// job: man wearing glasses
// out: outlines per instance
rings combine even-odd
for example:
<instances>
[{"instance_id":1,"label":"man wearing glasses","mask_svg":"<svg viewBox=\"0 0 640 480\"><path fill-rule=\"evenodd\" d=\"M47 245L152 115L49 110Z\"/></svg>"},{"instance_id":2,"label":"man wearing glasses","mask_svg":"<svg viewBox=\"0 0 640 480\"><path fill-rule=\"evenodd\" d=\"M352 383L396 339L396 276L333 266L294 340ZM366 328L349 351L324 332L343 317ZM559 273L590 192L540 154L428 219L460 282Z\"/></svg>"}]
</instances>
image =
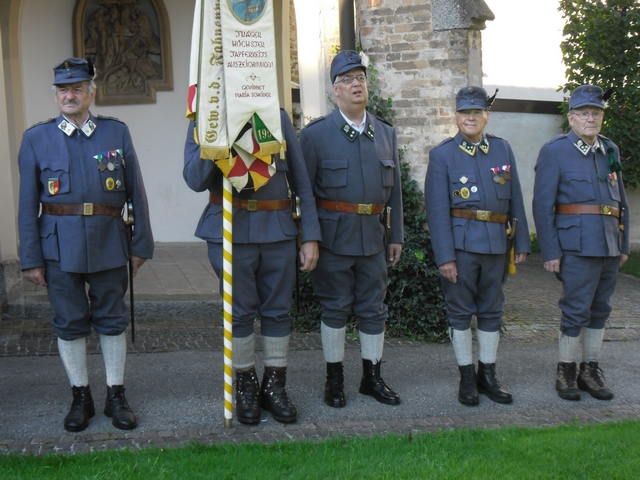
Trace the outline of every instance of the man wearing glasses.
<instances>
[{"instance_id":1,"label":"man wearing glasses","mask_svg":"<svg viewBox=\"0 0 640 480\"><path fill-rule=\"evenodd\" d=\"M330 114L313 122L302 130L300 139L317 206L322 235L318 265L311 275L312 284L321 304L321 334L327 369L324 402L331 407L340 408L345 406L343 366L346 324L351 313L358 317L363 373L359 392L385 404L399 405L400 397L386 385L379 372L383 350L385 323L388 313L384 300L386 292L388 266L392 267L399 261L403 242L403 223L400 172L395 128L366 112L368 98L366 68L357 52L348 50L339 53L332 61L330 72L337 108ZM383 217L389 207L392 214Z\"/></svg>"},{"instance_id":2,"label":"man wearing glasses","mask_svg":"<svg viewBox=\"0 0 640 480\"><path fill-rule=\"evenodd\" d=\"M513 400L510 392L502 387L496 376L496 360L504 301L503 286L506 262L508 258L507 229L511 229L515 264L524 262L530 250L530 242L521 189L514 156L510 146L505 140L483 132L489 120L489 109L495 96L489 99L484 88L469 85L457 93L455 122L459 132L431 150L425 184L425 202L427 218L436 263L439 267L444 297L447 307L449 330L460 374L458 397L460 403L471 406L479 403L479 393L483 393L494 402L508 404ZM474 314L478 320L476 334L479 347L478 374L473 363L471 322Z\"/></svg>"},{"instance_id":3,"label":"man wearing glasses","mask_svg":"<svg viewBox=\"0 0 640 480\"><path fill-rule=\"evenodd\" d=\"M557 366L556 389L561 399L580 400L581 390L600 400L613 399L613 392L604 384L604 376L598 362L606 322L612 309L610 300L615 288L618 270L628 258L630 249L628 236L624 237L624 229L628 229L628 205L622 181L618 147L606 137L599 135L604 117L605 102L602 89L597 86L583 85L576 88L570 97L568 119L571 130L568 134L556 136L542 147L537 161L533 203L533 212L545 268L562 282L563 291L558 304L562 312L559 336L559 362ZM576 361L579 356L582 360L577 373Z\"/></svg>"}]
</instances>

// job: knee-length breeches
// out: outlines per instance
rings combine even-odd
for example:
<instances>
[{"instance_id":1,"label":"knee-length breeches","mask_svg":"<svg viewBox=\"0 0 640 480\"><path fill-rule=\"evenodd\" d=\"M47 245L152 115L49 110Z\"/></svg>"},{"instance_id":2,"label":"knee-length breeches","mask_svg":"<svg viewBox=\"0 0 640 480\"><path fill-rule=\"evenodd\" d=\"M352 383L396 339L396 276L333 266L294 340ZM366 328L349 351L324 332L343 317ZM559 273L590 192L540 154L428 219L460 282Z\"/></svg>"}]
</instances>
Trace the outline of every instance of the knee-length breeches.
<instances>
[{"instance_id":1,"label":"knee-length breeches","mask_svg":"<svg viewBox=\"0 0 640 480\"><path fill-rule=\"evenodd\" d=\"M441 279L444 297L447 307L449 322L452 327L457 330L465 330L469 328L473 315L476 315L479 329L486 332L493 332L498 331L502 323L502 318L504 303L504 296L502 280L506 254L482 254L456 250L457 283L452 283L445 279Z\"/></svg>"},{"instance_id":2,"label":"knee-length breeches","mask_svg":"<svg viewBox=\"0 0 640 480\"><path fill-rule=\"evenodd\" d=\"M295 240L257 244L233 244L233 337L244 338L253 333L254 319L259 318L261 323L261 332L264 336L281 337L290 334L292 319L289 314L295 285L296 251ZM223 285L222 278L222 244L208 242L208 253L211 264L220 281L220 293L222 294Z\"/></svg>"},{"instance_id":3,"label":"knee-length breeches","mask_svg":"<svg viewBox=\"0 0 640 480\"><path fill-rule=\"evenodd\" d=\"M355 314L358 318L360 331L367 334L376 335L384 332L388 311L384 302L387 286L387 272L386 255L384 250L371 256L351 256L334 254L327 250L321 248L318 264L315 270L311 272L311 278L314 290L319 299L322 309L322 322L332 328L341 328L345 326L351 313Z\"/></svg>"}]
</instances>

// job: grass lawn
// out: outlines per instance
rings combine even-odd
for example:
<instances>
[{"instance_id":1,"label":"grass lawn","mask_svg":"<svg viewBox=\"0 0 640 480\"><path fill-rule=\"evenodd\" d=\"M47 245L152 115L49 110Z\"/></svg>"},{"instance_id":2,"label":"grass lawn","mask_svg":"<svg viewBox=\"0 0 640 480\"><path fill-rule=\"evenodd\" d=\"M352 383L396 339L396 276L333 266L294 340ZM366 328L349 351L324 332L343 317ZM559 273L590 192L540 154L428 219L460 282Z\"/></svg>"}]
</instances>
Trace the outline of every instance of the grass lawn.
<instances>
[{"instance_id":1,"label":"grass lawn","mask_svg":"<svg viewBox=\"0 0 640 480\"><path fill-rule=\"evenodd\" d=\"M628 259L623 266L620 271L624 273L632 275L640 278L640 252L632 252Z\"/></svg>"},{"instance_id":2,"label":"grass lawn","mask_svg":"<svg viewBox=\"0 0 640 480\"><path fill-rule=\"evenodd\" d=\"M197 445L173 449L151 449L140 451L111 451L71 456L26 457L11 455L0 455L0 474L3 479L78 478L111 479L242 479L246 478L275 479L329 478L404 479L408 478L495 479L571 479L575 478L616 479L638 478L640 470L640 421L628 421L619 423L549 428L520 428L461 430L429 434L329 440L318 442L284 442L270 445L252 444L228 444L210 447Z\"/></svg>"}]
</instances>

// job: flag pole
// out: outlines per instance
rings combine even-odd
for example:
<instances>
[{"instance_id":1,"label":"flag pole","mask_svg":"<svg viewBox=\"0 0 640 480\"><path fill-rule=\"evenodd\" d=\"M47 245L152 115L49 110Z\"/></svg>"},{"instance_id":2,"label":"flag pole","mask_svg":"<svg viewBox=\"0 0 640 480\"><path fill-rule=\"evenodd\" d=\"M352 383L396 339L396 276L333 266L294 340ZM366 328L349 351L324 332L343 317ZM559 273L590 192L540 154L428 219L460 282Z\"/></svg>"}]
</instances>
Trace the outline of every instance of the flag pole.
<instances>
[{"instance_id":1,"label":"flag pole","mask_svg":"<svg viewBox=\"0 0 640 480\"><path fill-rule=\"evenodd\" d=\"M232 186L229 180L224 176L223 181L223 294L224 319L223 317L224 331L224 410L225 428L232 428L233 424L233 393L232 384L233 380L232 343L232 239Z\"/></svg>"}]
</instances>

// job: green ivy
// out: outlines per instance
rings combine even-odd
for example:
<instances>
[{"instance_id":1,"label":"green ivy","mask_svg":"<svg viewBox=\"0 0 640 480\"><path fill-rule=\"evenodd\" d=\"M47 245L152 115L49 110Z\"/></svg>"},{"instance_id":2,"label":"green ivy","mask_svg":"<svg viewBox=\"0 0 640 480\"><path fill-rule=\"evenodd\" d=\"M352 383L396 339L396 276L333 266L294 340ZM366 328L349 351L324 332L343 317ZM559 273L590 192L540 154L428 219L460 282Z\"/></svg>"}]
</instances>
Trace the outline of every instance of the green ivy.
<instances>
[{"instance_id":1,"label":"green ivy","mask_svg":"<svg viewBox=\"0 0 640 480\"><path fill-rule=\"evenodd\" d=\"M620 148L620 154L624 169L625 185L635 188L640 180L640 158L635 151L640 141L640 3L636 0L561 0L559 9L566 21L563 32L564 38L561 47L566 70L567 81L561 90L568 92L583 84L593 84L601 86L605 91L612 89L603 125L602 133L613 140ZM563 110L565 114L569 106L565 104Z\"/></svg>"}]
</instances>

